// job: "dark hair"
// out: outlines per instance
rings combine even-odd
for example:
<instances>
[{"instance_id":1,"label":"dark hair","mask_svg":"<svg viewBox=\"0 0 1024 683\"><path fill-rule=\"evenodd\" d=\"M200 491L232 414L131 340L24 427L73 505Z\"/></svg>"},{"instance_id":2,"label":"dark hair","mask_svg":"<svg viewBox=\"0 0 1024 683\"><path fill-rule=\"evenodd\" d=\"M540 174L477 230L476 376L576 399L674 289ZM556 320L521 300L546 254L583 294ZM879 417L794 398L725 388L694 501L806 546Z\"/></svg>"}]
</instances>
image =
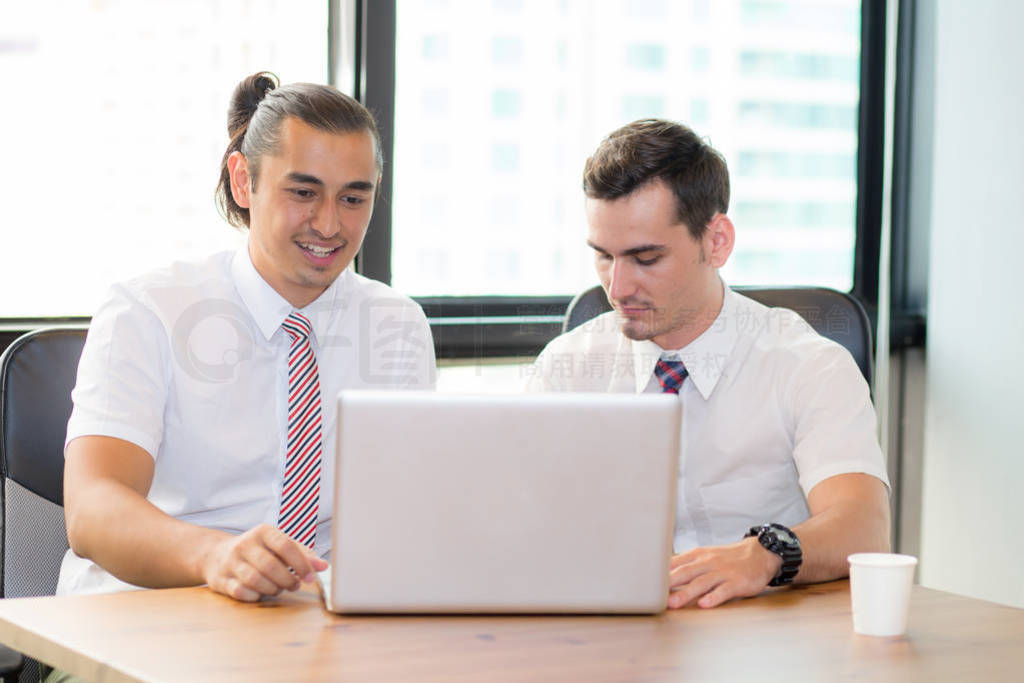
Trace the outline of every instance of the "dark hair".
<instances>
[{"instance_id":1,"label":"dark hair","mask_svg":"<svg viewBox=\"0 0 1024 683\"><path fill-rule=\"evenodd\" d=\"M235 89L229 105L227 127L230 140L221 162L220 175L215 197L220 212L228 222L239 228L247 228L249 224L249 210L238 205L232 196L227 162L232 152L239 151L246 157L253 188L257 182L262 156L275 153L279 148L282 121L288 117L294 117L317 129L334 133L366 131L373 136L378 172L382 167L383 161L378 130L370 112L360 103L330 86L306 83L297 83L280 86L277 76L269 72L258 72L241 81Z\"/></svg>"},{"instance_id":2,"label":"dark hair","mask_svg":"<svg viewBox=\"0 0 1024 683\"><path fill-rule=\"evenodd\" d=\"M583 190L588 198L612 200L622 197L655 180L662 180L672 191L676 201L678 220L686 225L694 239L701 239L715 213L727 213L729 198L729 176L725 160L717 151L701 139L689 127L670 121L645 118L623 126L607 136L586 163L583 178Z\"/></svg>"}]
</instances>

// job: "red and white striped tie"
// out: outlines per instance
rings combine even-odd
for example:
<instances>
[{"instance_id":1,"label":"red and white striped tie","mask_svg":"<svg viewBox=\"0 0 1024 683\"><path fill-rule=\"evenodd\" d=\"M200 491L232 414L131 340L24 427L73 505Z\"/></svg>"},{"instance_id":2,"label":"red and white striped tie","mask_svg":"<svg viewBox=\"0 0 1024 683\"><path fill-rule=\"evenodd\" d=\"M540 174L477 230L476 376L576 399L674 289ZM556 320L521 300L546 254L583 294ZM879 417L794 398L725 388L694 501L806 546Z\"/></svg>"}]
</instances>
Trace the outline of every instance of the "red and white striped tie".
<instances>
[{"instance_id":1,"label":"red and white striped tie","mask_svg":"<svg viewBox=\"0 0 1024 683\"><path fill-rule=\"evenodd\" d=\"M286 458L278 527L291 537L310 548L315 545L319 505L322 447L321 397L317 362L310 343L311 325L308 319L294 311L282 325L291 338L288 360L288 404Z\"/></svg>"}]
</instances>

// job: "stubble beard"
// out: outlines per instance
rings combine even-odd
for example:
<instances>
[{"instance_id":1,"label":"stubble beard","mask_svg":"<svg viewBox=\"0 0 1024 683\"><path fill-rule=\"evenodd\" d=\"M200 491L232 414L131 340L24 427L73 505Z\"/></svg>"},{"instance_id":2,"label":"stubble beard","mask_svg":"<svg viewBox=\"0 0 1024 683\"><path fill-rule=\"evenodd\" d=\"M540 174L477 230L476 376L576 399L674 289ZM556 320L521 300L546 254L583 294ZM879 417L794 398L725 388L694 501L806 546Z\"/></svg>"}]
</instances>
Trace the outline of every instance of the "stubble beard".
<instances>
[{"instance_id":1,"label":"stubble beard","mask_svg":"<svg viewBox=\"0 0 1024 683\"><path fill-rule=\"evenodd\" d=\"M620 316L620 330L624 336L631 340L638 341L644 341L673 332L688 324L695 317L692 311L676 311L671 316L660 309L655 309L650 314L638 319L628 319Z\"/></svg>"},{"instance_id":2,"label":"stubble beard","mask_svg":"<svg viewBox=\"0 0 1024 683\"><path fill-rule=\"evenodd\" d=\"M299 274L299 279L303 286L309 288L327 289L340 275L344 269L339 270L336 274L327 267L315 267L310 270Z\"/></svg>"}]
</instances>

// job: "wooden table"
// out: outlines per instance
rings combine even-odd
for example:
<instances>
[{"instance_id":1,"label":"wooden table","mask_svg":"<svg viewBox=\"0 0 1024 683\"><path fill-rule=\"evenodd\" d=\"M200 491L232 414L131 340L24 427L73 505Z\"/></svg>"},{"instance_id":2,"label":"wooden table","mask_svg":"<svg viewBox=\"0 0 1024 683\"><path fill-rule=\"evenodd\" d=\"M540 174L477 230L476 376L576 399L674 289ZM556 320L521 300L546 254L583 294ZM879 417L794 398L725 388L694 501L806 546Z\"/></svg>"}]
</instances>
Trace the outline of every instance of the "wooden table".
<instances>
[{"instance_id":1,"label":"wooden table","mask_svg":"<svg viewBox=\"0 0 1024 683\"><path fill-rule=\"evenodd\" d=\"M95 681L462 681L577 680L600 681L947 681L1024 680L1024 611L914 586L908 636L900 638L870 638L852 633L847 581L773 592L711 610L689 609L651 617L537 616L489 617L465 616L340 617L323 611L314 592L301 592L258 604L240 604L201 588L145 591L96 596L0 600L0 642L71 672Z\"/></svg>"}]
</instances>

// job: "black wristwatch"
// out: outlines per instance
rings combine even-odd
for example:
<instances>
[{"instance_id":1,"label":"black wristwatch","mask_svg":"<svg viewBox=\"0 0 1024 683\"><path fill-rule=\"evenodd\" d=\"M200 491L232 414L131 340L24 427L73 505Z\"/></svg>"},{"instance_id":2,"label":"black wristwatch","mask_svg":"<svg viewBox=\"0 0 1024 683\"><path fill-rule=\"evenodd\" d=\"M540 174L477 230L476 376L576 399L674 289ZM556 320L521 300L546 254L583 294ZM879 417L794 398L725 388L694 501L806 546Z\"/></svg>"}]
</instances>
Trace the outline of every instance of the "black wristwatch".
<instances>
[{"instance_id":1,"label":"black wristwatch","mask_svg":"<svg viewBox=\"0 0 1024 683\"><path fill-rule=\"evenodd\" d=\"M777 523L766 523L759 526L751 527L744 537L757 536L758 541L763 547L779 556L782 560L782 564L778 572L768 585L774 587L787 585L791 583L798 572L802 561L802 551L799 539L794 532L785 526Z\"/></svg>"}]
</instances>

